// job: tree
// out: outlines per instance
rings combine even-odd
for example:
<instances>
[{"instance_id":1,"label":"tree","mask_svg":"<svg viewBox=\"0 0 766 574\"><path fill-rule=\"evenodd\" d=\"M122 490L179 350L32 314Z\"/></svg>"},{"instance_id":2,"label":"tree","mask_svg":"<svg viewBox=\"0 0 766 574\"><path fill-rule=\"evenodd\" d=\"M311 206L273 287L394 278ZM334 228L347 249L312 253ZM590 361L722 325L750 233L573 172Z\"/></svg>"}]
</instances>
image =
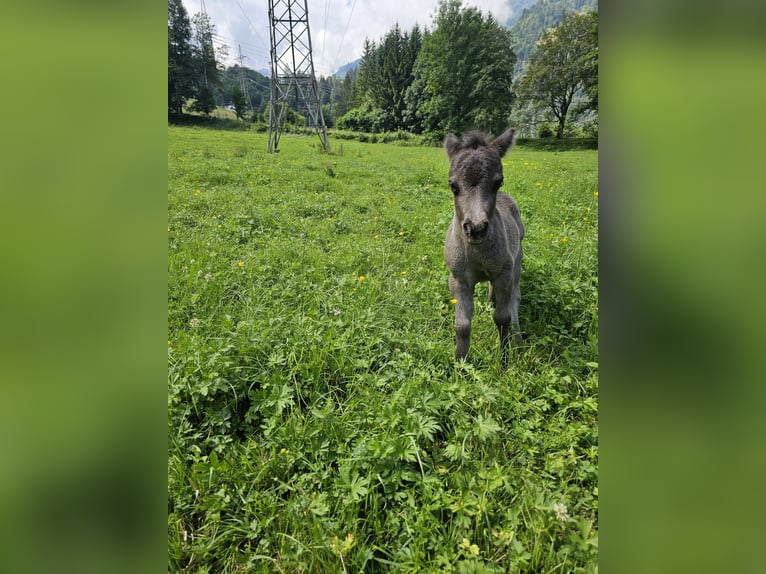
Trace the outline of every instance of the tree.
<instances>
[{"instance_id":1,"label":"tree","mask_svg":"<svg viewBox=\"0 0 766 574\"><path fill-rule=\"evenodd\" d=\"M597 27L594 35L594 25L597 26L597 14L592 13L571 13L566 15L559 26L547 32L540 40L531 56L528 70L519 86L519 94L522 101L536 103L544 106L558 122L556 137L563 139L564 129L572 103L576 94L587 86L591 86L591 93L595 89L595 96L590 97L597 107Z\"/></svg>"},{"instance_id":2,"label":"tree","mask_svg":"<svg viewBox=\"0 0 766 574\"><path fill-rule=\"evenodd\" d=\"M421 46L422 34L417 24L410 33L403 33L397 23L378 43L366 39L362 61L359 67L354 90L354 113L347 118L354 125L359 118L366 117L376 126L375 130L393 130L405 127L404 117L405 111L405 94L413 79L413 70Z\"/></svg>"},{"instance_id":3,"label":"tree","mask_svg":"<svg viewBox=\"0 0 766 574\"><path fill-rule=\"evenodd\" d=\"M232 103L234 106L236 115L238 119L243 119L248 108L249 104L245 95L243 91L238 84L232 87Z\"/></svg>"},{"instance_id":4,"label":"tree","mask_svg":"<svg viewBox=\"0 0 766 574\"><path fill-rule=\"evenodd\" d=\"M547 31L559 25L566 14L573 12L598 11L598 0L536 0L525 7L511 28L515 42L515 49L518 59L516 69L516 79L520 78L526 71L529 58L541 36Z\"/></svg>"},{"instance_id":5,"label":"tree","mask_svg":"<svg viewBox=\"0 0 766 574\"><path fill-rule=\"evenodd\" d=\"M505 128L514 97L512 86L513 71L516 59L509 30L497 23L491 14L485 16L475 7L463 8L461 0L441 0L437 13L435 31L425 36L415 67L413 92L408 99L411 103L407 116L413 116L412 105L422 105L418 113L425 130L462 132L473 127L496 133Z\"/></svg>"},{"instance_id":6,"label":"tree","mask_svg":"<svg viewBox=\"0 0 766 574\"><path fill-rule=\"evenodd\" d=\"M191 24L185 8L180 0L168 0L168 110L177 115L181 115L185 101L195 96L195 86L194 77L195 73L193 56L191 44Z\"/></svg>"},{"instance_id":7,"label":"tree","mask_svg":"<svg viewBox=\"0 0 766 574\"><path fill-rule=\"evenodd\" d=\"M357 75L357 71L353 70L347 72L344 78L340 84L337 93L333 93L333 114L336 118L341 116L348 112L352 105L354 85Z\"/></svg>"},{"instance_id":8,"label":"tree","mask_svg":"<svg viewBox=\"0 0 766 574\"><path fill-rule=\"evenodd\" d=\"M376 78L376 54L377 48L376 44L368 39L365 39L362 60L357 72L356 82L354 86L353 103L353 107L371 107L370 97Z\"/></svg>"},{"instance_id":9,"label":"tree","mask_svg":"<svg viewBox=\"0 0 766 574\"><path fill-rule=\"evenodd\" d=\"M206 13L202 12L196 14L193 19L195 44L194 51L197 73L197 100L194 105L194 109L208 115L216 108L215 89L221 89L223 85L221 72L219 68L218 58L225 58L225 46L220 51L220 56L216 53L212 39L215 32L215 27Z\"/></svg>"},{"instance_id":10,"label":"tree","mask_svg":"<svg viewBox=\"0 0 766 574\"><path fill-rule=\"evenodd\" d=\"M425 92L425 80L417 74L415 78L408 88L405 94L405 109L403 113L403 121L406 129L417 134L423 133L426 129L426 117L425 113L427 98Z\"/></svg>"},{"instance_id":11,"label":"tree","mask_svg":"<svg viewBox=\"0 0 766 574\"><path fill-rule=\"evenodd\" d=\"M390 129L402 128L402 119L405 106L405 97L406 90L412 82L414 65L420 50L422 35L417 25L413 28L412 32L403 34L397 24L383 39L380 45L378 56L379 63L377 81L374 85L375 107L389 111L391 123Z\"/></svg>"},{"instance_id":12,"label":"tree","mask_svg":"<svg viewBox=\"0 0 766 574\"><path fill-rule=\"evenodd\" d=\"M582 105L577 108L576 113L582 113L589 110L598 111L598 15L594 12L589 13L590 21L589 33L590 37L589 43L591 48L585 55L583 61L583 87L585 95L587 99Z\"/></svg>"}]
</instances>

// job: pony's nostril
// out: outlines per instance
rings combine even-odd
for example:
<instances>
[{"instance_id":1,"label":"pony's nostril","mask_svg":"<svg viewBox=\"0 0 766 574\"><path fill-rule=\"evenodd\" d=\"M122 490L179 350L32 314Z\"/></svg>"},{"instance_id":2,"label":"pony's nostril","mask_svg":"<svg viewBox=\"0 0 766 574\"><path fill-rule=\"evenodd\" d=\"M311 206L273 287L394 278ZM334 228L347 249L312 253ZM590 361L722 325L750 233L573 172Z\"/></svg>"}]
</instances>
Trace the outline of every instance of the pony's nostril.
<instances>
[{"instance_id":1,"label":"pony's nostril","mask_svg":"<svg viewBox=\"0 0 766 574\"><path fill-rule=\"evenodd\" d=\"M478 224L475 224L470 221L466 221L462 226L465 234L469 237L480 237L484 235L487 231L488 227L488 223L486 220Z\"/></svg>"}]
</instances>

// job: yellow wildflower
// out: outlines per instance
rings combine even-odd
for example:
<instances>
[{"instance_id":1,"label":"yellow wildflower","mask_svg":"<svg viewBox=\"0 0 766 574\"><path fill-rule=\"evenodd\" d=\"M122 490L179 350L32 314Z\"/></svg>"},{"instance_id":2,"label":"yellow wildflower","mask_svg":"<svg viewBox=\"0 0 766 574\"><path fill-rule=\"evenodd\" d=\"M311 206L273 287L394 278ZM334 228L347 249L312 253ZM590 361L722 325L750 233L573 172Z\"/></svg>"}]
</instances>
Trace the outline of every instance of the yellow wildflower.
<instances>
[{"instance_id":1,"label":"yellow wildflower","mask_svg":"<svg viewBox=\"0 0 766 574\"><path fill-rule=\"evenodd\" d=\"M450 303L454 305L455 304L457 303L457 299L453 298L451 300L450 298Z\"/></svg>"},{"instance_id":2,"label":"yellow wildflower","mask_svg":"<svg viewBox=\"0 0 766 574\"><path fill-rule=\"evenodd\" d=\"M510 544L512 542L514 535L513 531L507 532L509 531L494 531L493 535L501 544L506 545Z\"/></svg>"},{"instance_id":3,"label":"yellow wildflower","mask_svg":"<svg viewBox=\"0 0 766 574\"><path fill-rule=\"evenodd\" d=\"M239 267L243 267L245 265L244 261L241 261L241 260L237 262L237 266Z\"/></svg>"},{"instance_id":4,"label":"yellow wildflower","mask_svg":"<svg viewBox=\"0 0 766 574\"><path fill-rule=\"evenodd\" d=\"M341 557L349 552L353 547L355 542L355 538L353 533L349 532L344 540L340 540L337 536L333 536L331 543L331 547L333 551L340 555Z\"/></svg>"},{"instance_id":5,"label":"yellow wildflower","mask_svg":"<svg viewBox=\"0 0 766 574\"><path fill-rule=\"evenodd\" d=\"M478 556L480 552L479 547L475 544L471 544L470 539L464 538L459 546L459 548L466 550L469 553L474 556Z\"/></svg>"},{"instance_id":6,"label":"yellow wildflower","mask_svg":"<svg viewBox=\"0 0 766 574\"><path fill-rule=\"evenodd\" d=\"M360 275L358 279L361 283L362 282L365 280L365 276L361 275L361 277Z\"/></svg>"},{"instance_id":7,"label":"yellow wildflower","mask_svg":"<svg viewBox=\"0 0 766 574\"><path fill-rule=\"evenodd\" d=\"M599 196L599 192L597 191L595 191L594 194L595 197L598 197Z\"/></svg>"}]
</instances>

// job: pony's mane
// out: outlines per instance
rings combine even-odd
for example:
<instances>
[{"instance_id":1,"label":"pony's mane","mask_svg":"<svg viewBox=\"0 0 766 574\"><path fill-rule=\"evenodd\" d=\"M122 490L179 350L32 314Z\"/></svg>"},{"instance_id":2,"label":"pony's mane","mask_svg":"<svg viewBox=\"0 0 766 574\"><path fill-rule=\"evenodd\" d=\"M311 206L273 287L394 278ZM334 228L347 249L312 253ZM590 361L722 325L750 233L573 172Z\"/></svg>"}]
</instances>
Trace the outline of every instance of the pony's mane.
<instances>
[{"instance_id":1,"label":"pony's mane","mask_svg":"<svg viewBox=\"0 0 766 574\"><path fill-rule=\"evenodd\" d=\"M461 138L461 149L477 149L480 147L485 147L489 144L487 135L478 131L470 131Z\"/></svg>"}]
</instances>

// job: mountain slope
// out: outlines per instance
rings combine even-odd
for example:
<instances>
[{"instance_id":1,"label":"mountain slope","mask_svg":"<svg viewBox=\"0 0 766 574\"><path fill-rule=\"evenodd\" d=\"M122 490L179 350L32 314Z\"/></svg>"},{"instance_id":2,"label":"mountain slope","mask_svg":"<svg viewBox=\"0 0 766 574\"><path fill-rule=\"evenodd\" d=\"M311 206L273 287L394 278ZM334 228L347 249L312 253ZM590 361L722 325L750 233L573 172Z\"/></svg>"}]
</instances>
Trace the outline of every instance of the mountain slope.
<instances>
[{"instance_id":1,"label":"mountain slope","mask_svg":"<svg viewBox=\"0 0 766 574\"><path fill-rule=\"evenodd\" d=\"M562 20L565 13L579 11L598 11L598 0L538 0L537 2L523 9L522 13L511 27L512 34L516 43L516 53L518 58L516 68L516 76L523 74L529 57L534 49L536 43L545 31L558 25ZM526 0L510 0L510 4L523 3Z\"/></svg>"},{"instance_id":2,"label":"mountain slope","mask_svg":"<svg viewBox=\"0 0 766 574\"><path fill-rule=\"evenodd\" d=\"M508 0L507 4L512 8L512 14L505 23L507 27L511 28L520 17L525 9L533 5L538 0Z\"/></svg>"}]
</instances>

